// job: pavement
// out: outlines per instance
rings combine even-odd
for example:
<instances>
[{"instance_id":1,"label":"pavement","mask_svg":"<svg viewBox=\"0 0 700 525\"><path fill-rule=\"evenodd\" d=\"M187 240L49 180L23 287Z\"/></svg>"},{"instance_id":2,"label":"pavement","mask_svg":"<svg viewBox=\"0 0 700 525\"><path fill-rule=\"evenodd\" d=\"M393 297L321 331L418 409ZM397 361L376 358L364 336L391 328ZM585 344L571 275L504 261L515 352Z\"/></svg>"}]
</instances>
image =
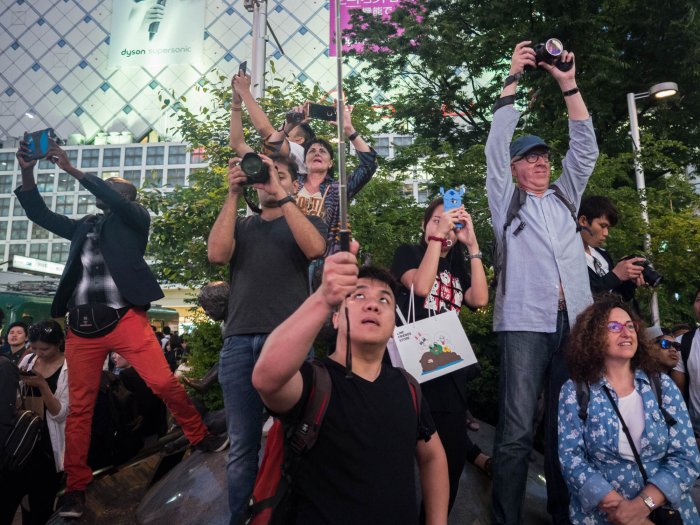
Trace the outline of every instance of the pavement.
<instances>
[{"instance_id":1,"label":"pavement","mask_svg":"<svg viewBox=\"0 0 700 525\"><path fill-rule=\"evenodd\" d=\"M54 515L47 525L206 525L228 525L228 513L226 491L226 452L208 454L196 451L186 453L180 462L181 453L167 456L161 451L100 478L88 488L86 512L80 520L63 519ZM449 519L449 525L490 525L491 479L477 467L467 463L464 468L456 501ZM523 525L545 525L550 523L546 510L546 490L543 471L543 459L541 454L532 452L524 505ZM492 450L494 428L482 422L479 432L470 432L471 439L487 452ZM167 469L169 462L179 462L161 478L162 471ZM12 525L21 525L19 513Z\"/></svg>"}]
</instances>

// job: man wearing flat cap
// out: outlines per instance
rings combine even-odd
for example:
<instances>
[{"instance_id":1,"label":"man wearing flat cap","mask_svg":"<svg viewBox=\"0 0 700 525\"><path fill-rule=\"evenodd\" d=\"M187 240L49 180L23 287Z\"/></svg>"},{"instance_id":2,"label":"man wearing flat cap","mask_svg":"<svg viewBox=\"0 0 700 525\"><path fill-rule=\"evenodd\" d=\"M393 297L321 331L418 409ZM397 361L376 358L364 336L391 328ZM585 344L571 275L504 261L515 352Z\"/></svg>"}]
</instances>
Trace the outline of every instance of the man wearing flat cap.
<instances>
[{"instance_id":1,"label":"man wearing flat cap","mask_svg":"<svg viewBox=\"0 0 700 525\"><path fill-rule=\"evenodd\" d=\"M496 265L497 282L494 315L494 331L498 333L500 357L499 417L494 446L493 467L493 522L499 524L523 524L522 505L533 438L537 400L543 389L545 394L545 471L548 493L548 510L555 524L568 522L568 494L559 470L557 447L557 408L559 391L567 376L562 346L577 315L592 301L583 246L577 228L576 211L599 154L591 119L576 83L573 52L563 51L558 62L572 66L566 71L545 62L536 63L536 55L528 40L516 45L502 94L495 105L492 125L486 145L487 167L487 193L498 250ZM514 108L516 87L526 65L546 70L560 87L569 115L569 150L563 158L561 176L551 184L550 147L542 138L530 134L512 140L521 113Z\"/></svg>"}]
</instances>

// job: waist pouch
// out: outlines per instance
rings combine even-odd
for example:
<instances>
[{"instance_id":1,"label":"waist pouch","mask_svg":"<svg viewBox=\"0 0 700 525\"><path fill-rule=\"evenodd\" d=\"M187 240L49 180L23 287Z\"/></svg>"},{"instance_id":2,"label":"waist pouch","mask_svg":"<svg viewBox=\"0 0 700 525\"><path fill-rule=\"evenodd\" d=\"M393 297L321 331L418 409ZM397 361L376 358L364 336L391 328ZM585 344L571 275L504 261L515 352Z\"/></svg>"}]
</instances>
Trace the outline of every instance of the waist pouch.
<instances>
[{"instance_id":1,"label":"waist pouch","mask_svg":"<svg viewBox=\"0 0 700 525\"><path fill-rule=\"evenodd\" d=\"M71 330L75 335L86 338L94 338L103 336L114 330L120 320L126 313L129 310L130 306L117 309L101 304L95 304L93 305L79 305L70 309L68 313L68 324Z\"/></svg>"}]
</instances>

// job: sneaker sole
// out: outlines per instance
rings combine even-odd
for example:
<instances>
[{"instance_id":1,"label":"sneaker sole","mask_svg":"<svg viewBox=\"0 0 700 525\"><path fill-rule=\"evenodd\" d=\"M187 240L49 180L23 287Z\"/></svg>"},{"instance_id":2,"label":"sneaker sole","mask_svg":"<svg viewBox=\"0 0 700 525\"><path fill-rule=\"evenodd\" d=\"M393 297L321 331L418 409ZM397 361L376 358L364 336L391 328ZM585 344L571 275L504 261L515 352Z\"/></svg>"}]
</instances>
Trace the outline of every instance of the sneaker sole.
<instances>
[{"instance_id":1,"label":"sneaker sole","mask_svg":"<svg viewBox=\"0 0 700 525\"><path fill-rule=\"evenodd\" d=\"M229 439L227 438L223 444L219 447L216 449L212 451L216 453L223 451L228 447L229 443Z\"/></svg>"}]
</instances>

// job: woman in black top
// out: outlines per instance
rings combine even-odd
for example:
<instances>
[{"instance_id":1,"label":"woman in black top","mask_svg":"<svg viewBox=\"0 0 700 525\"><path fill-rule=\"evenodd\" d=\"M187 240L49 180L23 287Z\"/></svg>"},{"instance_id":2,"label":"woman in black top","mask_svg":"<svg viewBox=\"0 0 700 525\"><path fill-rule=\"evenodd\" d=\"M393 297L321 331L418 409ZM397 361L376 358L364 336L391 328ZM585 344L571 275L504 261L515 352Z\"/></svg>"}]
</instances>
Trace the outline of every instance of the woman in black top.
<instances>
[{"instance_id":1,"label":"woman in black top","mask_svg":"<svg viewBox=\"0 0 700 525\"><path fill-rule=\"evenodd\" d=\"M21 500L26 494L28 506L22 505L22 524L27 525L40 525L46 523L53 512L54 501L59 485L63 468L63 457L65 446L65 420L68 408L67 367L63 352L64 335L61 326L53 320L46 320L31 326L28 331L31 352L19 363L21 387L25 400L25 408L34 411L44 420L41 437L23 470L3 477L0 492L0 525L10 524Z\"/></svg>"},{"instance_id":2,"label":"woman in black top","mask_svg":"<svg viewBox=\"0 0 700 525\"><path fill-rule=\"evenodd\" d=\"M414 287L416 320L427 318L432 309L432 315L447 310L460 310L463 304L473 308L485 306L488 302L488 286L471 217L462 206L445 212L442 197L431 202L424 214L423 227L424 235L420 245L401 245L395 253L391 271L404 287L402 295L406 297ZM449 509L453 507L464 462L468 460L486 470L490 459L468 438L466 417L467 407L467 371L462 369L421 384L422 390L430 406L432 416L446 452L450 481ZM407 316L407 304L399 304Z\"/></svg>"}]
</instances>

